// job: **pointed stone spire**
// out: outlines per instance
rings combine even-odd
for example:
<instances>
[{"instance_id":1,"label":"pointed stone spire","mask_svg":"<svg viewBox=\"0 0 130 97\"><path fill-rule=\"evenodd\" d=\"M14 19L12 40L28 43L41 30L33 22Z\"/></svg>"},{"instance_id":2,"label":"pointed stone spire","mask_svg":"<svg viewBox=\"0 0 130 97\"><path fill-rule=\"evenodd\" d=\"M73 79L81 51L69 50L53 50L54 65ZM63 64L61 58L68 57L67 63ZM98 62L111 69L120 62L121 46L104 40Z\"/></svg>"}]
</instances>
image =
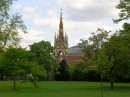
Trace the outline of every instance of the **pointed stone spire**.
<instances>
[{"instance_id":1,"label":"pointed stone spire","mask_svg":"<svg viewBox=\"0 0 130 97\"><path fill-rule=\"evenodd\" d=\"M62 14L62 8L61 10L60 20L59 29L59 37L62 39L64 39L64 32L63 27Z\"/></svg>"},{"instance_id":2,"label":"pointed stone spire","mask_svg":"<svg viewBox=\"0 0 130 97\"><path fill-rule=\"evenodd\" d=\"M65 31L65 38L67 38L67 33Z\"/></svg>"},{"instance_id":3,"label":"pointed stone spire","mask_svg":"<svg viewBox=\"0 0 130 97\"><path fill-rule=\"evenodd\" d=\"M55 40L57 37L57 35L55 31Z\"/></svg>"},{"instance_id":4,"label":"pointed stone spire","mask_svg":"<svg viewBox=\"0 0 130 97\"><path fill-rule=\"evenodd\" d=\"M54 41L56 41L57 37L57 36L55 31L55 36Z\"/></svg>"},{"instance_id":5,"label":"pointed stone spire","mask_svg":"<svg viewBox=\"0 0 130 97\"><path fill-rule=\"evenodd\" d=\"M61 61L58 59L61 59L60 53L64 54L62 56L62 58L65 58L67 54L68 50L68 39L66 35L68 34L64 33L63 24L62 11L62 10L61 8L60 19L59 27L58 31L59 29L58 33L54 33L58 35L54 36L56 37L55 41L56 40L54 43L54 47L55 57L58 63L59 62Z\"/></svg>"}]
</instances>

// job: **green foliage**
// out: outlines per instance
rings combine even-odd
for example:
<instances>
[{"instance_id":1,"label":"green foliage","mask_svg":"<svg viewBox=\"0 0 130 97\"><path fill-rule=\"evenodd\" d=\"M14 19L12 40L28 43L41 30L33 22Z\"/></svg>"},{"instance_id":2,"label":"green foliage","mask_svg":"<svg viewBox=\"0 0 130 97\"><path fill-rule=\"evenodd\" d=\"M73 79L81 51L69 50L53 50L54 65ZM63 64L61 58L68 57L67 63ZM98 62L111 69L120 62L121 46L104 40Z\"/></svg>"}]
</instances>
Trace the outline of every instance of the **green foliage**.
<instances>
[{"instance_id":1,"label":"green foliage","mask_svg":"<svg viewBox=\"0 0 130 97\"><path fill-rule=\"evenodd\" d=\"M98 59L94 60L94 63L98 65L97 66L98 70L97 68L98 71L101 75L103 77L107 76L110 69L111 68L114 66L114 58L112 55L110 59L108 55L107 57L107 55L104 48L101 48L98 53L97 58Z\"/></svg>"},{"instance_id":2,"label":"green foliage","mask_svg":"<svg viewBox=\"0 0 130 97\"><path fill-rule=\"evenodd\" d=\"M100 49L98 53L96 63L98 65L98 69L99 73L103 76L101 77L104 77L106 73L106 71L108 68L109 60L108 59L108 55L107 57L103 49Z\"/></svg>"},{"instance_id":3,"label":"green foliage","mask_svg":"<svg viewBox=\"0 0 130 97\"><path fill-rule=\"evenodd\" d=\"M108 74L109 80L110 78L111 83L115 83L113 82L120 77L124 77L123 78L130 76L130 63L129 59L130 57L130 44L129 40L130 42L129 34L130 36L129 31L129 27L130 25L127 23L126 22L123 26L123 30L119 30L118 33L115 34L110 38L108 43L107 44L106 46L105 44L106 55L107 55L109 60L114 60L110 63L112 64L113 62L113 65L111 65L107 72Z\"/></svg>"},{"instance_id":4,"label":"green foliage","mask_svg":"<svg viewBox=\"0 0 130 97\"><path fill-rule=\"evenodd\" d=\"M19 48L13 48L11 47L7 49L6 50L4 54L5 58L4 60L6 61L4 61L6 68L6 70L10 76L15 77L24 72L25 72L24 69L24 68L27 63L28 59L27 54L25 49Z\"/></svg>"},{"instance_id":5,"label":"green foliage","mask_svg":"<svg viewBox=\"0 0 130 97\"><path fill-rule=\"evenodd\" d=\"M64 59L59 63L60 67L59 65L59 69L58 72L59 70L59 75L57 75L57 80L63 80L61 81L70 80L69 67L69 66L66 60Z\"/></svg>"},{"instance_id":6,"label":"green foliage","mask_svg":"<svg viewBox=\"0 0 130 97\"><path fill-rule=\"evenodd\" d=\"M84 75L84 80L89 81L94 81L94 82L98 81L98 83L101 79L100 78L100 73L96 71L98 70L87 70Z\"/></svg>"},{"instance_id":7,"label":"green foliage","mask_svg":"<svg viewBox=\"0 0 130 97\"><path fill-rule=\"evenodd\" d=\"M23 21L22 21L21 17L18 13L14 14L10 14L10 12L9 12L11 8L11 6L15 0L1 0L0 3L1 1L0 6L0 50L1 52L3 48L10 46L10 45L17 46L21 38L19 35L19 32L20 30L26 33L26 26L25 26Z\"/></svg>"},{"instance_id":8,"label":"green foliage","mask_svg":"<svg viewBox=\"0 0 130 97\"><path fill-rule=\"evenodd\" d=\"M126 29L122 29L124 30L120 30L119 32L120 33L111 37L108 44L106 48L107 50L107 54L109 57L109 59L112 55L114 58L114 64L112 68L114 70L114 74L116 74L115 78L118 74L118 76L123 76L125 77L129 75L128 72L129 74L130 68L130 60L129 62L130 55L130 51L129 47L130 49L130 44L129 39L130 41L129 34L129 28L128 30ZM122 27L125 28L127 27L124 27L125 25Z\"/></svg>"},{"instance_id":9,"label":"green foliage","mask_svg":"<svg viewBox=\"0 0 130 97\"><path fill-rule=\"evenodd\" d=\"M30 61L30 52L25 49L21 48L17 48L9 47L11 48L7 48L3 54L2 57L4 58L1 58L2 64L1 70L2 69L4 71L3 74L6 78L9 78L14 81L14 89L16 89L16 81L19 79L25 79L27 76L27 74L32 73L33 76L36 77L40 78L41 79L45 79L46 77L46 71L37 63L33 61Z\"/></svg>"},{"instance_id":10,"label":"green foliage","mask_svg":"<svg viewBox=\"0 0 130 97\"><path fill-rule=\"evenodd\" d=\"M94 58L97 58L98 52L99 49L103 47L103 45L107 42L109 38L109 33L112 31L107 31L103 29L98 28L97 30L97 34L93 33L92 34L88 39L89 40L84 40L82 39L80 44L79 45L82 49L83 47L83 51L85 55L85 61L88 66L93 64L92 63L92 62Z\"/></svg>"},{"instance_id":11,"label":"green foliage","mask_svg":"<svg viewBox=\"0 0 130 97\"><path fill-rule=\"evenodd\" d=\"M4 23L6 19L8 19L10 15L9 16L9 11L11 7L11 5L14 3L12 2L17 0L1 0L0 3L1 1L0 6L0 24Z\"/></svg>"},{"instance_id":12,"label":"green foliage","mask_svg":"<svg viewBox=\"0 0 130 97\"><path fill-rule=\"evenodd\" d=\"M28 75L29 73L32 73L32 74L34 77L38 77L39 80L45 80L47 76L46 70L41 66L38 63L35 62L30 62L30 64L29 64L29 68L26 69L29 69L30 68L30 70L28 71ZM29 72L30 71L30 72Z\"/></svg>"},{"instance_id":13,"label":"green foliage","mask_svg":"<svg viewBox=\"0 0 130 97\"><path fill-rule=\"evenodd\" d=\"M51 45L50 42L46 41L40 41L42 42L35 43L31 45L30 46L30 54L31 52L30 60L38 62L38 64L42 66L46 71L47 75L47 80L53 80L56 72L57 72L57 67L54 57L54 49Z\"/></svg>"},{"instance_id":14,"label":"green foliage","mask_svg":"<svg viewBox=\"0 0 130 97\"><path fill-rule=\"evenodd\" d=\"M46 64L50 64L52 59L53 59L54 55L53 49L54 50L50 43L51 42L45 41L40 41L42 42L35 43L31 45L30 46L30 52L31 52L35 55L31 57L33 57L33 60L36 60L39 64L40 65ZM48 60L49 59L51 60Z\"/></svg>"},{"instance_id":15,"label":"green foliage","mask_svg":"<svg viewBox=\"0 0 130 97\"><path fill-rule=\"evenodd\" d=\"M93 48L97 49L101 48L102 44L107 41L108 41L108 39L109 33L112 31L107 31L103 29L99 28L98 27L97 32L99 34L92 33L92 35L93 36L89 37L88 41L89 39L89 44L91 44L92 42Z\"/></svg>"},{"instance_id":16,"label":"green foliage","mask_svg":"<svg viewBox=\"0 0 130 97\"><path fill-rule=\"evenodd\" d=\"M72 78L72 80L81 81L86 80L84 78L86 70L86 65L84 63L80 63L76 65L75 66L75 67L73 71Z\"/></svg>"},{"instance_id":17,"label":"green foliage","mask_svg":"<svg viewBox=\"0 0 130 97\"><path fill-rule=\"evenodd\" d=\"M130 67L129 63L130 63L129 59L130 57L130 49L129 51L130 45L129 31L130 25L127 23L126 22L123 26L123 30L119 30L119 33L114 34L110 39L108 36L108 35L110 31L108 32L102 29L98 29L98 30L100 33L95 35L95 33L92 33L92 36L87 40L82 40L80 46L84 48L83 51L84 49L85 58L87 62L85 63L92 65L96 64L95 65L100 73L100 76L103 78L106 74L111 82L112 89L113 88L113 84L117 77L122 76L126 77L127 76L129 75Z\"/></svg>"},{"instance_id":18,"label":"green foliage","mask_svg":"<svg viewBox=\"0 0 130 97\"><path fill-rule=\"evenodd\" d=\"M130 24L128 23L124 23L122 27L123 29L124 30L120 30L120 33L124 35L129 35L130 33Z\"/></svg>"},{"instance_id":19,"label":"green foliage","mask_svg":"<svg viewBox=\"0 0 130 97\"><path fill-rule=\"evenodd\" d=\"M123 26L123 30L119 30L119 33L116 34L112 36L109 40L109 43L108 41L106 48L105 46L107 57L108 55L109 62L107 72L107 74L111 83L111 89L115 88L114 87L113 84L114 86L114 81L118 79L117 78L121 77L125 77L124 78L130 74L128 74L130 70L130 63L129 59L130 57L129 53L130 55L129 44L130 44L129 41L130 40L129 35L129 24L127 23L126 22Z\"/></svg>"},{"instance_id":20,"label":"green foliage","mask_svg":"<svg viewBox=\"0 0 130 97\"><path fill-rule=\"evenodd\" d=\"M13 48L11 47L7 49L6 50L4 54L4 68L2 68L5 72L6 70L6 74L4 75L8 75L11 79L12 78L14 82L14 87L13 87L16 91L16 81L19 77L21 74L25 72L25 68L24 70L26 64L27 64L28 61L26 60L28 59L27 56L26 50L21 48Z\"/></svg>"},{"instance_id":21,"label":"green foliage","mask_svg":"<svg viewBox=\"0 0 130 97\"><path fill-rule=\"evenodd\" d=\"M118 9L120 9L120 12L118 13L119 15L119 19L115 19L114 22L117 23L123 20L130 18L130 0L120 0L119 4L115 7Z\"/></svg>"}]
</instances>

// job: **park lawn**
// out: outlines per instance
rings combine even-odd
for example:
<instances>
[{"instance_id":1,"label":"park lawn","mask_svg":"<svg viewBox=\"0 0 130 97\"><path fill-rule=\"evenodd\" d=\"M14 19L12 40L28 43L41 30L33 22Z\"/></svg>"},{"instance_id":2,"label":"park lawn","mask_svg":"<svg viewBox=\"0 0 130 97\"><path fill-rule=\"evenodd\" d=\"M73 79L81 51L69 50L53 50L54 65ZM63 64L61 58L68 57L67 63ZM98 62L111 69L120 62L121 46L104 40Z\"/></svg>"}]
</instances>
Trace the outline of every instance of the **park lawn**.
<instances>
[{"instance_id":1,"label":"park lawn","mask_svg":"<svg viewBox=\"0 0 130 97\"><path fill-rule=\"evenodd\" d=\"M12 83L14 82L8 81L0 81L0 97L101 97L100 84L100 82L82 82L66 81L47 81L39 82L39 86L38 88L34 88L34 86L30 83L17 82L17 89L15 92L12 88ZM115 85L115 89L113 90L110 89L109 83L103 83L104 95L104 97L130 97L130 83L116 83Z\"/></svg>"}]
</instances>

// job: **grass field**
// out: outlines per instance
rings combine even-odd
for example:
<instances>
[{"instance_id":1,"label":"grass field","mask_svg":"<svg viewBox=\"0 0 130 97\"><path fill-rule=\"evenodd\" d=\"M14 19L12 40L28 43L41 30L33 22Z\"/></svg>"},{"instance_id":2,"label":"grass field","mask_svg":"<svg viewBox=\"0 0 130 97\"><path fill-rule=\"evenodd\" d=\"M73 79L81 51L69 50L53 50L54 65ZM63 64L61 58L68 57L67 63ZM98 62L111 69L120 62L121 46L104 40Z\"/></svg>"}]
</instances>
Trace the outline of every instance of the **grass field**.
<instances>
[{"instance_id":1,"label":"grass field","mask_svg":"<svg viewBox=\"0 0 130 97\"><path fill-rule=\"evenodd\" d=\"M1 80L0 85L0 97L101 97L100 84L99 82L70 82L72 81L65 82L47 81L43 82L39 82L39 88L34 88L34 86L30 83L26 83L18 82L17 85L17 89L16 91L12 90L12 83L14 82L8 81L2 82ZM130 83L116 83L115 85L115 89L113 90L110 89L109 83L103 83L104 95L104 97L130 97Z\"/></svg>"}]
</instances>

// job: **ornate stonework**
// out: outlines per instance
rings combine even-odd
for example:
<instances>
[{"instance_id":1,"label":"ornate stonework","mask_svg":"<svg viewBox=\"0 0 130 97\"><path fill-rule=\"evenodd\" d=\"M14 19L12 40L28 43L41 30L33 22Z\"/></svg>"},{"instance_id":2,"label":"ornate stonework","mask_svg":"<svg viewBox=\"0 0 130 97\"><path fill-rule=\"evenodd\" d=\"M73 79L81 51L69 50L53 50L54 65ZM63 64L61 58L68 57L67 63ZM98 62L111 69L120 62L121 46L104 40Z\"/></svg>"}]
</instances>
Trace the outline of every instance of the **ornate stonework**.
<instances>
[{"instance_id":1,"label":"ornate stonework","mask_svg":"<svg viewBox=\"0 0 130 97\"><path fill-rule=\"evenodd\" d=\"M55 32L54 46L55 53L57 61L58 60L60 60L59 57L60 56L66 57L65 56L67 55L68 49L68 37L66 33L64 33L63 25L62 16L62 11L61 13L60 20L59 29L59 33L56 34Z\"/></svg>"}]
</instances>

